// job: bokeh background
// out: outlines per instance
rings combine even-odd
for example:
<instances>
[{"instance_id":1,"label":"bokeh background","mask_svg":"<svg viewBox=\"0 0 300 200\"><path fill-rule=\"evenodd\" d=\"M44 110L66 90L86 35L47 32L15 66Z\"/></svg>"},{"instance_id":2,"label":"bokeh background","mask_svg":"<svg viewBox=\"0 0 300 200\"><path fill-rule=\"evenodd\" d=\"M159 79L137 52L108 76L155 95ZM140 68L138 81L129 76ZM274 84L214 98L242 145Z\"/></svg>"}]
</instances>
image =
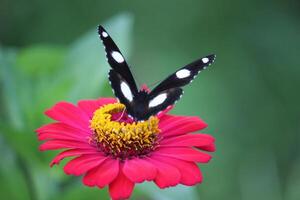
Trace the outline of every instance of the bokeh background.
<instances>
[{"instance_id":1,"label":"bokeh background","mask_svg":"<svg viewBox=\"0 0 300 200\"><path fill-rule=\"evenodd\" d=\"M65 176L62 171L63 164L50 169L49 163L55 152L39 152L35 129L50 120L42 114L45 109L62 100L75 102L80 99L88 99L112 95L107 79L108 66L102 46L95 29L99 23L103 24L119 46L128 61L135 76L140 84L145 83L152 86L180 67L200 57L213 53L217 54L216 62L190 85L185 88L185 95L177 104L172 113L199 116L210 125L204 132L213 135L216 139L217 150L210 164L200 166L204 175L203 183L194 187L186 187L180 186L160 191L151 182L140 185L135 189L132 199L164 200L181 199L220 200L218 199L243 200L261 199L266 200L300 200L300 96L299 92L300 80L299 54L300 50L300 3L296 0L249 1L227 0L145 1L133 0L129 1L79 0L0 0L0 161L0 199L25 200L50 200L109 199L106 191L82 186L80 177Z\"/></svg>"}]
</instances>

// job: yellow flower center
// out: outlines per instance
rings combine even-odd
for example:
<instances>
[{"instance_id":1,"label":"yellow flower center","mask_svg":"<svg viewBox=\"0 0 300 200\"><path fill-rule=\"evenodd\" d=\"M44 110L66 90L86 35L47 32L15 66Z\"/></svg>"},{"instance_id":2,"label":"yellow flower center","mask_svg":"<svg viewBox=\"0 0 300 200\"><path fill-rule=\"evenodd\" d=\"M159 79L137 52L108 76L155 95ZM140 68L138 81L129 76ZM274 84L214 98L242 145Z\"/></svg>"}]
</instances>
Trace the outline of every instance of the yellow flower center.
<instances>
[{"instance_id":1,"label":"yellow flower center","mask_svg":"<svg viewBox=\"0 0 300 200\"><path fill-rule=\"evenodd\" d=\"M125 105L118 103L108 104L96 110L90 123L90 127L94 133L93 138L92 138L100 149L107 154L122 159L138 156L142 156L147 154L153 150L157 144L158 134L160 131L158 127L159 119L156 117L150 117L147 121L135 122L127 122L122 119L123 115L128 115L124 113L125 109ZM121 113L117 120L113 121L113 116L119 114Z\"/></svg>"}]
</instances>

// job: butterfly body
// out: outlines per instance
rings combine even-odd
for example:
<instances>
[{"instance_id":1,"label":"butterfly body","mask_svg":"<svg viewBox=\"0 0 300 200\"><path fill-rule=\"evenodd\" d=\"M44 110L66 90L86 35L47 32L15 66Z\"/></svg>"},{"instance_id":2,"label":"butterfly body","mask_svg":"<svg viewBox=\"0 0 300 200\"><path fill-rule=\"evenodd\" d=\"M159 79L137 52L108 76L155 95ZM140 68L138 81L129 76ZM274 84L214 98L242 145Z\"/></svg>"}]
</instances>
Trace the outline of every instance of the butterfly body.
<instances>
[{"instance_id":1,"label":"butterfly body","mask_svg":"<svg viewBox=\"0 0 300 200\"><path fill-rule=\"evenodd\" d=\"M100 38L104 45L108 62L112 68L109 73L109 80L114 93L120 102L126 106L126 110L129 115L137 121L146 120L151 116L156 114L165 109L169 106L174 104L178 100L179 100L183 93L182 87L190 83L202 69L204 69L214 61L216 55L209 55L193 62L179 69L174 73L169 76L155 87L152 91L139 90L136 84L132 74L123 56L118 48L106 31L102 26L98 26L98 31Z\"/></svg>"},{"instance_id":2,"label":"butterfly body","mask_svg":"<svg viewBox=\"0 0 300 200\"><path fill-rule=\"evenodd\" d=\"M147 102L149 102L148 96L149 96L147 91L142 90L137 93L135 97L134 95L132 106L131 107L135 108L127 111L135 120L143 120L148 118L151 117L147 115L148 106Z\"/></svg>"}]
</instances>

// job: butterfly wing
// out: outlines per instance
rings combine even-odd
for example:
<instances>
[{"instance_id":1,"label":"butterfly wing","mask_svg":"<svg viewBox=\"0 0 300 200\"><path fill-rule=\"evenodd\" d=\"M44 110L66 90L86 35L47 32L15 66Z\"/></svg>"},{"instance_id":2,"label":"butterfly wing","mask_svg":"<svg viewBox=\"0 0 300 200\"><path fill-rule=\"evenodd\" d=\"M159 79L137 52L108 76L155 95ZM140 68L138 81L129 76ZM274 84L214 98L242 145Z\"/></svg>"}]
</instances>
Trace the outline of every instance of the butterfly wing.
<instances>
[{"instance_id":1,"label":"butterfly wing","mask_svg":"<svg viewBox=\"0 0 300 200\"><path fill-rule=\"evenodd\" d=\"M206 69L206 67L213 63L215 56L214 54L205 57L197 60L181 68L174 73L172 74L163 81L152 90L151 94L156 94L162 91L172 88L181 87L186 85L192 81L201 71L201 70Z\"/></svg>"},{"instance_id":2,"label":"butterfly wing","mask_svg":"<svg viewBox=\"0 0 300 200\"><path fill-rule=\"evenodd\" d=\"M205 57L195 61L181 68L172 74L163 81L157 86L149 93L149 97L148 112L154 115L161 111L165 109L169 106L173 104L178 100L179 100L183 93L181 87L186 85L192 81L197 75L200 71L204 69L212 63L215 59L215 55L209 55Z\"/></svg>"},{"instance_id":3,"label":"butterfly wing","mask_svg":"<svg viewBox=\"0 0 300 200\"><path fill-rule=\"evenodd\" d=\"M112 68L109 73L109 80L115 94L119 101L125 105L129 113L130 113L138 120L148 119L152 115L154 115L165 109L170 105L174 104L180 98L183 93L181 87L191 82L200 71L204 69L214 61L215 55L210 55L185 66L169 76L157 86L148 94L148 93L139 92L131 72L121 52L107 32L102 26L98 26L98 31L100 38L104 45L108 62ZM133 100L136 96L137 100Z\"/></svg>"},{"instance_id":4,"label":"butterfly wing","mask_svg":"<svg viewBox=\"0 0 300 200\"><path fill-rule=\"evenodd\" d=\"M111 83L111 85L116 95L122 103L126 103L122 101L124 96L129 98L128 87L132 95L136 95L138 92L138 90L132 74L126 61L119 49L105 29L102 26L98 26L98 31L101 41L102 41L105 48L107 60L110 65L112 69L110 73L109 74L109 79ZM122 88L121 85L116 85L118 84L122 84ZM127 94L123 93L127 91Z\"/></svg>"},{"instance_id":5,"label":"butterfly wing","mask_svg":"<svg viewBox=\"0 0 300 200\"><path fill-rule=\"evenodd\" d=\"M109 75L109 80L114 93L117 98L120 102L126 106L127 113L134 113L135 106L135 102L133 100L136 94L131 90L129 85L123 77L118 73L114 70L110 70Z\"/></svg>"},{"instance_id":6,"label":"butterfly wing","mask_svg":"<svg viewBox=\"0 0 300 200\"><path fill-rule=\"evenodd\" d=\"M153 115L155 115L161 111L165 110L169 106L175 104L181 97L183 93L183 90L180 88L171 88L166 90L159 92L161 93L150 93L148 100L148 105L147 112L145 116L146 119Z\"/></svg>"}]
</instances>

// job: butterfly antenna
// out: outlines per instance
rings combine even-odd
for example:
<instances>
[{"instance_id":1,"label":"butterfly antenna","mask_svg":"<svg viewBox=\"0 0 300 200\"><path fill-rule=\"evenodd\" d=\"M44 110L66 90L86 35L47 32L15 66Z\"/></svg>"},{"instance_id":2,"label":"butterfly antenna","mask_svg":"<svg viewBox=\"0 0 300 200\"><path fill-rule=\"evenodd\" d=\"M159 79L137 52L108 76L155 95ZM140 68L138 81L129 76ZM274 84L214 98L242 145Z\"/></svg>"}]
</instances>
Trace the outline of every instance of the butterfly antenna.
<instances>
[{"instance_id":1,"label":"butterfly antenna","mask_svg":"<svg viewBox=\"0 0 300 200\"><path fill-rule=\"evenodd\" d=\"M126 107L124 107L124 108L121 115L116 121L120 121L124 115L125 111L126 111Z\"/></svg>"}]
</instances>

